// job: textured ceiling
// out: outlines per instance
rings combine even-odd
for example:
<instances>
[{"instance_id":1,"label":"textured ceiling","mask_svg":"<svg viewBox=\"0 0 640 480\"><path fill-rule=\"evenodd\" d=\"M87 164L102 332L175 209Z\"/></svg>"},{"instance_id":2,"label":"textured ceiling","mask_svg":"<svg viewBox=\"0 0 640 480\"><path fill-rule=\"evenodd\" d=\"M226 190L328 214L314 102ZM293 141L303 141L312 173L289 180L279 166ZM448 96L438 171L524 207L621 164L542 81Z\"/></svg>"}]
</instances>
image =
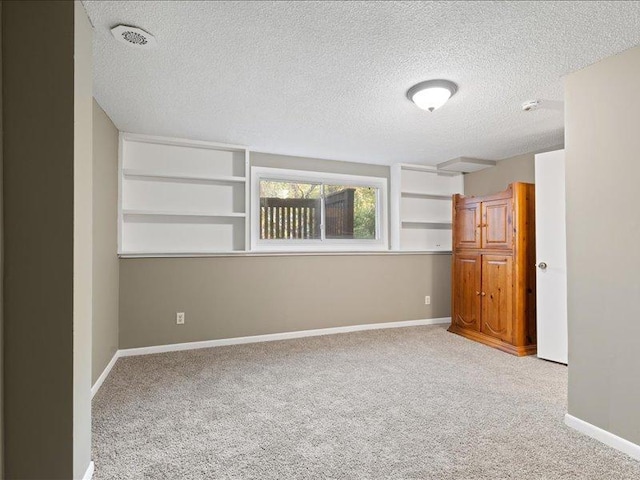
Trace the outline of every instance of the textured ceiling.
<instances>
[{"instance_id":1,"label":"textured ceiling","mask_svg":"<svg viewBox=\"0 0 640 480\"><path fill-rule=\"evenodd\" d=\"M461 156L498 159L563 143L562 76L640 43L640 2L190 2L148 1L138 2L84 1L94 27L95 97L120 130L247 145L253 150L294 155L385 164L400 162L434 164ZM459 84L459 92L441 109L433 113L421 111L405 98L405 91L417 82L434 78L447 78ZM120 23L138 26L157 36L158 47L153 50L137 50L114 40L108 29ZM539 110L523 114L520 103L537 97L548 101Z\"/></svg>"}]
</instances>

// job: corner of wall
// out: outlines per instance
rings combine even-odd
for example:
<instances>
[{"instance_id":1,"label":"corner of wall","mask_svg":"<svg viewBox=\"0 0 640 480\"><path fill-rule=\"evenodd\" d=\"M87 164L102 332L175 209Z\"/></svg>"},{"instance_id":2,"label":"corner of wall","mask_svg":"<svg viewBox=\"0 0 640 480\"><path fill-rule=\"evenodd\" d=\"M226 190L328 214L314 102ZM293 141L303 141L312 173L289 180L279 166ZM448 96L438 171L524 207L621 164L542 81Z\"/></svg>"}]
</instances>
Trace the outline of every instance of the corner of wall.
<instances>
[{"instance_id":1,"label":"corner of wall","mask_svg":"<svg viewBox=\"0 0 640 480\"><path fill-rule=\"evenodd\" d=\"M92 385L96 384L116 353L119 347L118 335L119 325L119 260L117 256L117 213L118 191L118 146L119 132L107 114L94 98L93 103L93 176L94 180L93 197L93 248L92 252L93 264L93 309Z\"/></svg>"}]
</instances>

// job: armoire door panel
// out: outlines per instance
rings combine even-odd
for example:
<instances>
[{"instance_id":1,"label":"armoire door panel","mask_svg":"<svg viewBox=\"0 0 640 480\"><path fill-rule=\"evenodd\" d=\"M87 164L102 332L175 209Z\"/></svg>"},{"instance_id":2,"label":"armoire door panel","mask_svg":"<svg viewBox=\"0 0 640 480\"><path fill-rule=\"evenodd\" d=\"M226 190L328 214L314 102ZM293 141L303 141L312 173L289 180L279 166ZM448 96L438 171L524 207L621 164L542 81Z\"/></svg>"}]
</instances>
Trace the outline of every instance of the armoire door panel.
<instances>
[{"instance_id":1,"label":"armoire door panel","mask_svg":"<svg viewBox=\"0 0 640 480\"><path fill-rule=\"evenodd\" d=\"M453 314L455 323L462 328L480 331L481 295L480 296L481 279L481 257L478 255L465 255L461 254L456 256L454 271L453 294L455 298L454 302L455 308Z\"/></svg>"},{"instance_id":2,"label":"armoire door panel","mask_svg":"<svg viewBox=\"0 0 640 480\"><path fill-rule=\"evenodd\" d=\"M511 199L502 199L498 200L487 201L482 203L482 219L483 223L482 248L492 248L511 249L513 236L512 227L512 214Z\"/></svg>"},{"instance_id":3,"label":"armoire door panel","mask_svg":"<svg viewBox=\"0 0 640 480\"><path fill-rule=\"evenodd\" d=\"M481 244L480 226L481 224L481 212L480 203L466 203L466 202L456 207L455 234L456 239L455 248L480 248Z\"/></svg>"},{"instance_id":4,"label":"armoire door panel","mask_svg":"<svg viewBox=\"0 0 640 480\"><path fill-rule=\"evenodd\" d=\"M507 342L512 342L513 287L512 283L513 273L511 256L482 255L482 299L481 332Z\"/></svg>"}]
</instances>

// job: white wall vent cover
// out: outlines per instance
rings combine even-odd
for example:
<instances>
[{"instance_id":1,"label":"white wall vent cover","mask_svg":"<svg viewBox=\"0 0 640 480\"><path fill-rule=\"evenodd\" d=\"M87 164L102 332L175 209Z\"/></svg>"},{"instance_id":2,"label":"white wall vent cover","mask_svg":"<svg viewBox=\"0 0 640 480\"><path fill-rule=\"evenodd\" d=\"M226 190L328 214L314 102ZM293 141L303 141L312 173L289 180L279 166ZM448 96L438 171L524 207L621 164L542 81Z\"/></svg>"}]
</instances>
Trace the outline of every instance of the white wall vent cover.
<instances>
[{"instance_id":1,"label":"white wall vent cover","mask_svg":"<svg viewBox=\"0 0 640 480\"><path fill-rule=\"evenodd\" d=\"M137 48L148 49L155 47L157 43L155 37L149 33L139 28L131 26L122 25L118 25L111 29L112 34L118 41Z\"/></svg>"}]
</instances>

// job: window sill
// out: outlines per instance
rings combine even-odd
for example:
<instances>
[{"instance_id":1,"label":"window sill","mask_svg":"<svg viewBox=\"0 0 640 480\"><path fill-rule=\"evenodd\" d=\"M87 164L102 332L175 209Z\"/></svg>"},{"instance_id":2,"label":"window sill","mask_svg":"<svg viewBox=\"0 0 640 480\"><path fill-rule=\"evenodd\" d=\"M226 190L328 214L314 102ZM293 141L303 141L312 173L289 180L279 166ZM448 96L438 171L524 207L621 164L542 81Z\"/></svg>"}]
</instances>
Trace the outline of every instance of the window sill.
<instances>
[{"instance_id":1,"label":"window sill","mask_svg":"<svg viewBox=\"0 0 640 480\"><path fill-rule=\"evenodd\" d=\"M152 258L196 258L219 257L253 257L306 256L390 256L413 255L450 255L452 251L442 250L398 251L386 251L301 251L297 252L291 251L270 251L248 252L205 252L183 253L126 253L117 255L121 259Z\"/></svg>"}]
</instances>

